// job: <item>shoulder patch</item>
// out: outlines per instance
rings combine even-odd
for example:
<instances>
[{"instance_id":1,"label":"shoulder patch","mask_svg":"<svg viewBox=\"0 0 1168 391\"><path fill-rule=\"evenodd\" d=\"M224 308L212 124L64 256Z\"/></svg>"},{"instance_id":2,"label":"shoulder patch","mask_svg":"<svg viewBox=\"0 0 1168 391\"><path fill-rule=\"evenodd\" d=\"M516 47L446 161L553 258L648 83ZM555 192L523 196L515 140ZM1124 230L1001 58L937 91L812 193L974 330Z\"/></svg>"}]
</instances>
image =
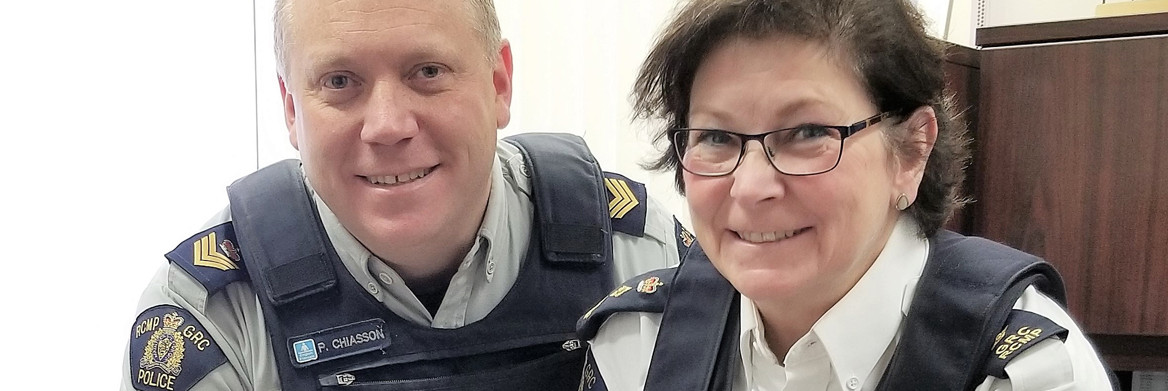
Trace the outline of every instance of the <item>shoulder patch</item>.
<instances>
[{"instance_id":1,"label":"shoulder patch","mask_svg":"<svg viewBox=\"0 0 1168 391\"><path fill-rule=\"evenodd\" d=\"M211 371L227 361L223 352L207 331L189 311L173 305L159 305L143 311L138 317L130 332L129 375L135 389L146 391L185 391L190 389Z\"/></svg>"},{"instance_id":2,"label":"shoulder patch","mask_svg":"<svg viewBox=\"0 0 1168 391\"><path fill-rule=\"evenodd\" d=\"M165 255L171 262L180 266L202 284L210 296L232 282L249 279L241 257L232 223L228 222L216 226L192 236Z\"/></svg>"},{"instance_id":3,"label":"shoulder patch","mask_svg":"<svg viewBox=\"0 0 1168 391\"><path fill-rule=\"evenodd\" d=\"M994 377L1002 379L1009 378L1004 369L1008 363L1027 349L1041 341L1051 337L1056 337L1061 340L1065 340L1068 334L1067 330L1045 317L1031 312L1014 309L1008 317L1004 329L996 336L987 365L987 373Z\"/></svg>"},{"instance_id":4,"label":"shoulder patch","mask_svg":"<svg viewBox=\"0 0 1168 391\"><path fill-rule=\"evenodd\" d=\"M619 174L604 171L604 183L608 193L608 208L613 230L635 236L640 237L644 235L647 211L647 194L645 186Z\"/></svg>"},{"instance_id":5,"label":"shoulder patch","mask_svg":"<svg viewBox=\"0 0 1168 391\"><path fill-rule=\"evenodd\" d=\"M678 268L667 268L652 271L638 276L620 285L591 308L577 322L577 333L582 340L589 340L594 336L607 317L616 312L652 312L659 313L663 311L669 295L669 288Z\"/></svg>"}]
</instances>

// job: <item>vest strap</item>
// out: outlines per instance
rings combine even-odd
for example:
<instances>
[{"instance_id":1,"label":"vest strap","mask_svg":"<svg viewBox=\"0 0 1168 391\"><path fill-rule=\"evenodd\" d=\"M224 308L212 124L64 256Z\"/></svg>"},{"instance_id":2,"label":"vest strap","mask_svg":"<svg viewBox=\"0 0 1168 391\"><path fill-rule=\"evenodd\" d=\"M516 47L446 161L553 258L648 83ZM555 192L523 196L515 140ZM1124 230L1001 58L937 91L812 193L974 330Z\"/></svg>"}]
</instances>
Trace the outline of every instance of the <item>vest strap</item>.
<instances>
[{"instance_id":1,"label":"vest strap","mask_svg":"<svg viewBox=\"0 0 1168 391\"><path fill-rule=\"evenodd\" d=\"M540 219L541 243L545 260L554 263L593 265L604 263L612 254L611 224L608 208L603 200L607 200L602 171L581 137L575 135L558 133L525 133L504 138L508 142L517 146L526 158L526 166L531 176L535 201L536 219Z\"/></svg>"},{"instance_id":2,"label":"vest strap","mask_svg":"<svg viewBox=\"0 0 1168 391\"><path fill-rule=\"evenodd\" d=\"M258 288L276 305L281 306L317 294L331 290L337 284L337 278L331 263L340 261L327 245L329 241L319 220L312 197L308 195L298 161L289 159L269 166L239 180L227 187L233 222L237 236L242 243L248 244L241 247L250 266L248 273L262 273L262 278L252 278L263 286ZM271 227L302 227L315 226L319 229L274 229Z\"/></svg>"},{"instance_id":3,"label":"vest strap","mask_svg":"<svg viewBox=\"0 0 1168 391\"><path fill-rule=\"evenodd\" d=\"M1065 291L1061 278L1051 265L1034 256L982 238L961 236L948 231L940 231L930 243L930 255L910 306L901 340L914 342L899 344L876 391L913 389L946 390L973 390L987 375L987 360L994 345L994 338L1001 330L1014 305L1028 286L1033 285L1065 306Z\"/></svg>"},{"instance_id":4,"label":"vest strap","mask_svg":"<svg viewBox=\"0 0 1168 391\"><path fill-rule=\"evenodd\" d=\"M700 247L694 246L678 268L671 292L686 292L684 299L669 300L663 313L659 332L646 380L645 391L692 390L727 390L731 388L734 371L725 370L737 362L738 354L737 332L739 328L740 296L729 282L719 274Z\"/></svg>"}]
</instances>

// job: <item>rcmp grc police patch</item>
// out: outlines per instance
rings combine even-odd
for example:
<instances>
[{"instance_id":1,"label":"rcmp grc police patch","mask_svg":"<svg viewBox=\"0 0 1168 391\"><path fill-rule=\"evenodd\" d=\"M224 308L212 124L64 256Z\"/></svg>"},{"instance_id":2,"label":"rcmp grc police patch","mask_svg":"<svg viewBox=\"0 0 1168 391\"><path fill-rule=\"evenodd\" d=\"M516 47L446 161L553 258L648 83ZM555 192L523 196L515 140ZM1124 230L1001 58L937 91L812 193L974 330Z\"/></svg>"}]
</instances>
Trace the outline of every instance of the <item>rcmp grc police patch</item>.
<instances>
[{"instance_id":1,"label":"rcmp grc police patch","mask_svg":"<svg viewBox=\"0 0 1168 391\"><path fill-rule=\"evenodd\" d=\"M171 305L159 305L143 311L138 317L131 331L129 353L130 357L129 374L135 389L147 391L163 390L170 391L185 391L190 389L211 371L226 362L225 355L204 327L187 310Z\"/></svg>"}]
</instances>

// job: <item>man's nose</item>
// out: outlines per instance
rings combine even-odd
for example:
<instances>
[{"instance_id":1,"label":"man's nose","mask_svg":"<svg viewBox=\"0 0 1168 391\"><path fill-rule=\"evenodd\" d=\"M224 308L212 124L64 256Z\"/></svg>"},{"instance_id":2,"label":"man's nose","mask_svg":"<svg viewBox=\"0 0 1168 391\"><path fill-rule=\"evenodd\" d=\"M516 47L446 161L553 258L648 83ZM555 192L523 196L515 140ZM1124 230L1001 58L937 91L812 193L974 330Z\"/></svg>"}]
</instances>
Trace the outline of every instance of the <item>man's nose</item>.
<instances>
[{"instance_id":1,"label":"man's nose","mask_svg":"<svg viewBox=\"0 0 1168 391\"><path fill-rule=\"evenodd\" d=\"M419 127L415 109L417 97L410 93L409 88L389 82L380 82L375 84L364 107L365 117L360 139L367 143L392 145L404 140L410 139L418 134Z\"/></svg>"}]
</instances>

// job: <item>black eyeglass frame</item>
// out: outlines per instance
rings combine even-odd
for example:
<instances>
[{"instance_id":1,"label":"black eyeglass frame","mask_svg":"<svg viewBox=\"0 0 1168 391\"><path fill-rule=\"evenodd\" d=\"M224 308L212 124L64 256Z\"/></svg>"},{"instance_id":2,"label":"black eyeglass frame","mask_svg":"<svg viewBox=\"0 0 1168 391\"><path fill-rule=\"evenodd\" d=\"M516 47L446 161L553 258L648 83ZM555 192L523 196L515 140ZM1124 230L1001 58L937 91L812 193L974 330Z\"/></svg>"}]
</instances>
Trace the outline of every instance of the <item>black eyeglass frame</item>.
<instances>
[{"instance_id":1,"label":"black eyeglass frame","mask_svg":"<svg viewBox=\"0 0 1168 391\"><path fill-rule=\"evenodd\" d=\"M678 164L685 170L695 175L707 177L718 177L732 174L740 165L744 156L747 143L753 139L760 143L772 167L782 174L792 176L811 176L829 172L838 166L843 154L843 142L850 136L862 130L877 124L893 116L893 112L882 112L847 126L817 125L826 128L834 129L840 132L840 149L835 162L828 168L818 172L795 174L784 172L775 165L775 157L763 141L768 135L782 132L798 130L800 127L786 128L753 135L744 134L720 129L700 128L678 128L670 130L670 139L673 144L675 153L678 159ZM742 141L737 161L733 167L725 173L717 174L705 174L695 172L684 166L684 148L677 138L678 134L686 133L690 131L715 131L738 136Z\"/></svg>"}]
</instances>

